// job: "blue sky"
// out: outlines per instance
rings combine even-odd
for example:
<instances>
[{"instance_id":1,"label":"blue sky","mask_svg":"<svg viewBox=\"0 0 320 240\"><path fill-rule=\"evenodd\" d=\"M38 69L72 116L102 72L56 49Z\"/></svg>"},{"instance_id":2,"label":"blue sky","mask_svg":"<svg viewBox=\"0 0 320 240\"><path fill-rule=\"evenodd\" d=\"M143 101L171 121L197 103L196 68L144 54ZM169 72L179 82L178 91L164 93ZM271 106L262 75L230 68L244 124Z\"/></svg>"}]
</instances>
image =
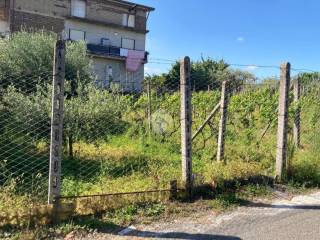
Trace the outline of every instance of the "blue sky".
<instances>
[{"instance_id":1,"label":"blue sky","mask_svg":"<svg viewBox=\"0 0 320 240\"><path fill-rule=\"evenodd\" d=\"M201 59L201 55L215 59L224 59L229 63L264 65L278 65L285 60L291 62L293 68L304 68L320 70L320 0L206 0L135 0L138 3L156 7L156 11L151 13L148 23L149 32L147 39L147 49L150 53L150 62L160 62L153 59L178 59L188 54L193 60ZM157 73L165 71L171 66L167 64L151 63L146 66L147 73ZM278 74L278 70L256 68L252 67L248 69L260 76L273 75Z\"/></svg>"}]
</instances>

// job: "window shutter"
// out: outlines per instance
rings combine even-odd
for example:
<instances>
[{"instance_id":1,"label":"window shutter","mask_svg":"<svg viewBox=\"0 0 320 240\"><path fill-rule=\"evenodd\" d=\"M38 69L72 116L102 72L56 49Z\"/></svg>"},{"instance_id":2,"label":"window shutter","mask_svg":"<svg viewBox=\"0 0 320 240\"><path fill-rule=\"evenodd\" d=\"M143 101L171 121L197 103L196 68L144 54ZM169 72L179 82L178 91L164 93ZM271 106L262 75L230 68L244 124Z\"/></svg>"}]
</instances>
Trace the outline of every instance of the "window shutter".
<instances>
[{"instance_id":1,"label":"window shutter","mask_svg":"<svg viewBox=\"0 0 320 240\"><path fill-rule=\"evenodd\" d=\"M122 41L122 48L129 49L134 49L135 45L135 40L131 39L123 38Z\"/></svg>"},{"instance_id":2,"label":"window shutter","mask_svg":"<svg viewBox=\"0 0 320 240\"><path fill-rule=\"evenodd\" d=\"M84 41L85 39L85 32L83 31L70 29L70 34L69 38L72 40L79 41Z\"/></svg>"},{"instance_id":3,"label":"window shutter","mask_svg":"<svg viewBox=\"0 0 320 240\"><path fill-rule=\"evenodd\" d=\"M86 2L83 0L72 0L71 3L71 10L72 8L71 12L72 16L78 17L85 18L86 14Z\"/></svg>"},{"instance_id":4,"label":"window shutter","mask_svg":"<svg viewBox=\"0 0 320 240\"><path fill-rule=\"evenodd\" d=\"M122 19L122 24L123 26L127 26L128 24L128 14L123 14Z\"/></svg>"},{"instance_id":5,"label":"window shutter","mask_svg":"<svg viewBox=\"0 0 320 240\"><path fill-rule=\"evenodd\" d=\"M128 27L135 27L135 15L129 15L128 22Z\"/></svg>"}]
</instances>

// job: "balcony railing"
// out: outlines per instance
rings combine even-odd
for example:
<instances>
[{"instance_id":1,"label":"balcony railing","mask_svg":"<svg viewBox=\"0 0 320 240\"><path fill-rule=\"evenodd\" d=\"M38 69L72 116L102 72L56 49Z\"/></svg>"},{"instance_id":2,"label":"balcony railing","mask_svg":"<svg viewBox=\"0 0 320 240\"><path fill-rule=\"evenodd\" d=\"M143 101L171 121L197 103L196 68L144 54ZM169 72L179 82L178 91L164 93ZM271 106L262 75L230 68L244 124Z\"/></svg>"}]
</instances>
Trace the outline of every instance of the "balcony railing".
<instances>
[{"instance_id":1,"label":"balcony railing","mask_svg":"<svg viewBox=\"0 0 320 240\"><path fill-rule=\"evenodd\" d=\"M89 53L97 55L106 56L110 56L121 57L120 54L120 48L118 47L111 46L107 46L92 44L87 44L87 49ZM123 58L125 58L124 56Z\"/></svg>"},{"instance_id":2,"label":"balcony railing","mask_svg":"<svg viewBox=\"0 0 320 240\"><path fill-rule=\"evenodd\" d=\"M87 51L91 54L108 57L116 57L126 59L126 57L120 55L120 49L122 48L111 46L106 46L99 44L101 45L95 44L90 44L92 43L88 44L87 45ZM145 52L145 56L144 63L147 63L148 61L148 52Z\"/></svg>"}]
</instances>

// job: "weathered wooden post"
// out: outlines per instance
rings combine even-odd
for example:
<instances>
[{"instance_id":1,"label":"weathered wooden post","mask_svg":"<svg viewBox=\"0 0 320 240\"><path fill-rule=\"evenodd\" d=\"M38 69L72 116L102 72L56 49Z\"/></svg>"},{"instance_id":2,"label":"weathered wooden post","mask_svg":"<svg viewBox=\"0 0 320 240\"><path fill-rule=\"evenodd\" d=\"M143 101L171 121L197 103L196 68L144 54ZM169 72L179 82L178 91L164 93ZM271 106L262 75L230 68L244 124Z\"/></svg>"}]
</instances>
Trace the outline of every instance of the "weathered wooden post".
<instances>
[{"instance_id":1,"label":"weathered wooden post","mask_svg":"<svg viewBox=\"0 0 320 240\"><path fill-rule=\"evenodd\" d=\"M171 181L170 182L170 198L168 199L172 200L176 200L177 198L177 190L178 192L177 187L177 180L173 180Z\"/></svg>"},{"instance_id":2,"label":"weathered wooden post","mask_svg":"<svg viewBox=\"0 0 320 240\"><path fill-rule=\"evenodd\" d=\"M221 97L220 107L220 111L221 117L220 115L219 130L218 140L217 155L217 161L223 161L224 159L225 136L226 128L227 116L228 96L228 92L227 81L224 81L222 84Z\"/></svg>"},{"instance_id":3,"label":"weathered wooden post","mask_svg":"<svg viewBox=\"0 0 320 240\"><path fill-rule=\"evenodd\" d=\"M181 105L181 144L182 166L182 180L184 187L186 191L187 198L192 198L192 139L192 119L191 86L191 71L190 58L186 57L181 61L180 68L180 83Z\"/></svg>"},{"instance_id":4,"label":"weathered wooden post","mask_svg":"<svg viewBox=\"0 0 320 240\"><path fill-rule=\"evenodd\" d=\"M301 119L300 115L301 111L301 108L299 104L300 97L301 91L300 77L297 77L296 81L294 83L294 103L298 105L295 111L294 121L293 134L294 143L297 148L301 147L300 146L300 123Z\"/></svg>"},{"instance_id":5,"label":"weathered wooden post","mask_svg":"<svg viewBox=\"0 0 320 240\"><path fill-rule=\"evenodd\" d=\"M151 135L152 129L152 99L151 84L150 77L148 77L147 80L147 86L148 102L148 123L149 135Z\"/></svg>"},{"instance_id":6,"label":"weathered wooden post","mask_svg":"<svg viewBox=\"0 0 320 240\"><path fill-rule=\"evenodd\" d=\"M64 102L64 90L65 68L65 40L58 40L56 43L54 55L53 78L52 106L51 121L51 135L50 154L49 177L48 204L53 204L56 197L60 196L61 186L61 168L62 152L63 124Z\"/></svg>"},{"instance_id":7,"label":"weathered wooden post","mask_svg":"<svg viewBox=\"0 0 320 240\"><path fill-rule=\"evenodd\" d=\"M284 176L283 171L283 167L284 169L286 163L287 147L288 123L288 115L289 99L290 77L290 68L291 66L289 62L281 64L280 90L279 100L278 119L278 126L277 141L276 164L276 177L278 181L282 181Z\"/></svg>"}]
</instances>

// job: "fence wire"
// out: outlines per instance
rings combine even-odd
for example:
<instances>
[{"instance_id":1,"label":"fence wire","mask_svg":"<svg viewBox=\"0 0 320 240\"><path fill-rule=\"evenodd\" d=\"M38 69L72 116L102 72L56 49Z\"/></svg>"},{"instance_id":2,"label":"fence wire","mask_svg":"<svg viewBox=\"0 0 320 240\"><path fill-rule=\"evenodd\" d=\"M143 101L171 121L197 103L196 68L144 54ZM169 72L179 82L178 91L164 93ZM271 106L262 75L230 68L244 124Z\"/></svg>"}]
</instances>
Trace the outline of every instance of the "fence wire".
<instances>
[{"instance_id":1,"label":"fence wire","mask_svg":"<svg viewBox=\"0 0 320 240\"><path fill-rule=\"evenodd\" d=\"M145 77L143 71L129 76L121 74L111 76L118 81L98 82L90 75L83 74L81 69L66 69L63 132L63 147L61 197L97 196L105 194L138 192L168 189L170 181L177 180L182 187L181 154L180 77L177 72L171 76L153 76ZM213 186L224 180L239 178L246 178L258 175L274 176L276 156L279 96L279 77L273 77L258 79L254 74L222 67L217 71L201 70L198 64L193 64L191 72L192 106L192 158L194 185L209 183ZM6 72L0 72L0 211L5 211L11 205L41 204L47 200L48 185L52 86L52 72L40 71L35 73L22 73L17 76ZM300 80L300 97L296 98L295 92L291 90L290 99L287 157L291 173L295 181L312 184L320 183L319 170L319 103L320 86L318 74L301 75L297 72L292 77L292 90L295 83ZM222 86L226 81L226 124L223 132L224 142L222 161L217 161L221 123ZM295 131L299 131L300 141L297 145ZM298 122L301 129L295 129Z\"/></svg>"},{"instance_id":2,"label":"fence wire","mask_svg":"<svg viewBox=\"0 0 320 240\"><path fill-rule=\"evenodd\" d=\"M41 72L34 75L23 73L17 76L1 72L0 75L0 212L11 208L12 206L43 202L47 200L49 164L49 157L51 106L51 92L52 72Z\"/></svg>"},{"instance_id":3,"label":"fence wire","mask_svg":"<svg viewBox=\"0 0 320 240\"><path fill-rule=\"evenodd\" d=\"M118 85L112 85L102 88L98 85L87 85L65 100L65 113L64 122L65 148L62 164L62 196L77 196L95 194L103 194L168 189L170 181L179 178L180 172L180 155L179 129L180 125L179 112L179 91L163 88L149 79L144 79L143 75L135 74L132 82L137 83L142 80L142 90L132 89L130 82L123 81ZM114 76L116 80L122 76Z\"/></svg>"},{"instance_id":4,"label":"fence wire","mask_svg":"<svg viewBox=\"0 0 320 240\"><path fill-rule=\"evenodd\" d=\"M210 184L214 187L226 180L239 179L244 179L260 175L269 176L273 176L277 142L277 126L279 91L279 77L274 77L259 79L249 72L233 70L224 71L216 74L217 77L213 83L208 84L207 74L192 74L191 78L193 86L192 100L193 110L193 170L195 178L195 185ZM224 80L226 82L225 127L221 132L222 110L221 102L222 87ZM219 130L223 135L223 146L219 149ZM218 154L222 154L222 158Z\"/></svg>"},{"instance_id":5,"label":"fence wire","mask_svg":"<svg viewBox=\"0 0 320 240\"><path fill-rule=\"evenodd\" d=\"M319 152L320 134L319 110L320 104L320 78L319 73L300 73L296 75L299 77L299 99L295 99L293 95L291 98L295 100L292 105L290 113L291 117L291 126L289 136L289 155L291 159L291 173L297 182L304 186L319 186L320 182L320 150ZM295 139L293 134L295 130L297 132L299 137ZM296 92L295 96L297 96L297 90Z\"/></svg>"}]
</instances>

